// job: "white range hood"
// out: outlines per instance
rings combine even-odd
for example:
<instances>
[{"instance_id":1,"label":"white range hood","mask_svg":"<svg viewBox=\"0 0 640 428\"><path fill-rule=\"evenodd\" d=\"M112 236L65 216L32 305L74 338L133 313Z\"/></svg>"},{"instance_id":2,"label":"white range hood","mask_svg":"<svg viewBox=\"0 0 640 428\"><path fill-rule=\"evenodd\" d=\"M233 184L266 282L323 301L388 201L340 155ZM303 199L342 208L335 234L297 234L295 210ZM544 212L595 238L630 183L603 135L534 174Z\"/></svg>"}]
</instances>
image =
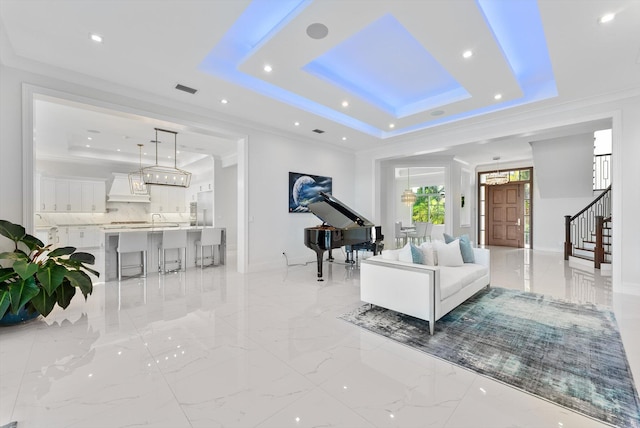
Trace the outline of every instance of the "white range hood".
<instances>
[{"instance_id":1,"label":"white range hood","mask_svg":"<svg viewBox=\"0 0 640 428\"><path fill-rule=\"evenodd\" d=\"M113 173L113 180L107 196L107 202L127 202L150 203L150 196L148 195L131 194L128 174L122 173Z\"/></svg>"}]
</instances>

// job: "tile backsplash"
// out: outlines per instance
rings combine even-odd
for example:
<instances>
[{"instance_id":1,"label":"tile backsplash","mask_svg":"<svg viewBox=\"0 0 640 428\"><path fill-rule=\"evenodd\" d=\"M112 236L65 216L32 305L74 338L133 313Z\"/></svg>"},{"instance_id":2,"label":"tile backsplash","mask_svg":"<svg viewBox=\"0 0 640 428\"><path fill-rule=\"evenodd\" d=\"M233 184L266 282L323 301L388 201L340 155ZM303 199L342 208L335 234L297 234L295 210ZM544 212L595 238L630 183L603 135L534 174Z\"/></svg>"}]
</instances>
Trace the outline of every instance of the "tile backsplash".
<instances>
[{"instance_id":1,"label":"tile backsplash","mask_svg":"<svg viewBox=\"0 0 640 428\"><path fill-rule=\"evenodd\" d=\"M49 212L37 213L35 216L35 223L36 227L40 227L66 225L98 225L109 224L115 222L151 222L151 217L153 213L150 210L150 204L134 203L107 202L107 213L53 213ZM155 221L166 222L185 223L189 223L189 212L183 213L159 213L161 217Z\"/></svg>"}]
</instances>

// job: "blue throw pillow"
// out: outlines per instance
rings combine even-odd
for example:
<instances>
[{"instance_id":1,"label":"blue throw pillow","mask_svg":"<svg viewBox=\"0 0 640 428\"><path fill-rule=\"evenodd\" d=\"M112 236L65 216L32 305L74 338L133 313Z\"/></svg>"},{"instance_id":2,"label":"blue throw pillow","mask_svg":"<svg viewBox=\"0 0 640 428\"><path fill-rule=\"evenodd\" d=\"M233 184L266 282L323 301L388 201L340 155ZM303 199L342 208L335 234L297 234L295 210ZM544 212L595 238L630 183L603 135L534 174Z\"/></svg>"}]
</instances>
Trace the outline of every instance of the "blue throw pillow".
<instances>
[{"instance_id":1,"label":"blue throw pillow","mask_svg":"<svg viewBox=\"0 0 640 428\"><path fill-rule=\"evenodd\" d=\"M446 243L452 242L456 239L459 239L461 253L464 263L475 263L475 258L473 248L472 248L469 236L467 234L463 235L458 238L452 236L445 233L443 235Z\"/></svg>"},{"instance_id":2,"label":"blue throw pillow","mask_svg":"<svg viewBox=\"0 0 640 428\"><path fill-rule=\"evenodd\" d=\"M410 242L410 246L413 263L418 264L422 264L423 260L423 255L422 250L418 247L411 243Z\"/></svg>"}]
</instances>

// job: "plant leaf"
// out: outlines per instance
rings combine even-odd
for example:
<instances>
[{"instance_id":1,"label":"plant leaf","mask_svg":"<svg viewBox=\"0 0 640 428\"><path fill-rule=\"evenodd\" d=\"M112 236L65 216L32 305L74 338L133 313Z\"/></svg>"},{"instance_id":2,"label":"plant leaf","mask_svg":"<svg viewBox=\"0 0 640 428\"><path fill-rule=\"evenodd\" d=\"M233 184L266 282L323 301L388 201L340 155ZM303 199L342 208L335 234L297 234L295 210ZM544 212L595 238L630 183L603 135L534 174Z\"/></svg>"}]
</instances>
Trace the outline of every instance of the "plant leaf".
<instances>
[{"instance_id":1,"label":"plant leaf","mask_svg":"<svg viewBox=\"0 0 640 428\"><path fill-rule=\"evenodd\" d=\"M31 303L36 310L41 314L46 317L53 309L56 302L56 298L48 295L46 291L42 287L38 293L35 297L31 299Z\"/></svg>"},{"instance_id":2,"label":"plant leaf","mask_svg":"<svg viewBox=\"0 0 640 428\"><path fill-rule=\"evenodd\" d=\"M65 309L69 306L70 303L76 292L76 288L68 281L63 281L61 286L57 289L56 293L57 301L58 305Z\"/></svg>"},{"instance_id":3,"label":"plant leaf","mask_svg":"<svg viewBox=\"0 0 640 428\"><path fill-rule=\"evenodd\" d=\"M72 254L69 259L72 260L76 260L81 262L84 263L92 265L95 263L95 256L89 253L82 252L79 252Z\"/></svg>"},{"instance_id":4,"label":"plant leaf","mask_svg":"<svg viewBox=\"0 0 640 428\"><path fill-rule=\"evenodd\" d=\"M69 255L74 253L76 249L75 247L60 247L50 252L48 255L49 258L54 258L66 255Z\"/></svg>"},{"instance_id":5,"label":"plant leaf","mask_svg":"<svg viewBox=\"0 0 640 428\"><path fill-rule=\"evenodd\" d=\"M41 248L45 246L43 242L37 238L31 235L27 234L22 238L22 242L28 247L30 251L33 251Z\"/></svg>"},{"instance_id":6,"label":"plant leaf","mask_svg":"<svg viewBox=\"0 0 640 428\"><path fill-rule=\"evenodd\" d=\"M8 238L17 243L19 241L24 237L26 233L25 229L21 226L10 222L5 220L0 220L0 234Z\"/></svg>"},{"instance_id":7,"label":"plant leaf","mask_svg":"<svg viewBox=\"0 0 640 428\"><path fill-rule=\"evenodd\" d=\"M77 271L69 271L65 276L70 282L72 286L80 288L86 300L87 296L91 294L93 288L91 279L85 272L76 270Z\"/></svg>"},{"instance_id":8,"label":"plant leaf","mask_svg":"<svg viewBox=\"0 0 640 428\"><path fill-rule=\"evenodd\" d=\"M40 288L37 286L33 277L28 277L30 278L20 280L10 285L9 289L11 300L11 311L15 313L35 296L39 294Z\"/></svg>"},{"instance_id":9,"label":"plant leaf","mask_svg":"<svg viewBox=\"0 0 640 428\"><path fill-rule=\"evenodd\" d=\"M9 252L1 253L0 255L0 259L11 260L28 260L28 256L23 252L18 250L18 251Z\"/></svg>"},{"instance_id":10,"label":"plant leaf","mask_svg":"<svg viewBox=\"0 0 640 428\"><path fill-rule=\"evenodd\" d=\"M99 275L101 274L97 271L90 268L86 266L81 267L86 271L90 273L91 273L97 277L101 276Z\"/></svg>"},{"instance_id":11,"label":"plant leaf","mask_svg":"<svg viewBox=\"0 0 640 428\"><path fill-rule=\"evenodd\" d=\"M47 263L39 269L36 276L39 281L50 296L53 296L57 289L62 283L64 278L68 271L65 267L54 263Z\"/></svg>"},{"instance_id":12,"label":"plant leaf","mask_svg":"<svg viewBox=\"0 0 640 428\"><path fill-rule=\"evenodd\" d=\"M0 318L2 318L6 313L10 306L11 301L10 292L6 290L0 290Z\"/></svg>"},{"instance_id":13,"label":"plant leaf","mask_svg":"<svg viewBox=\"0 0 640 428\"><path fill-rule=\"evenodd\" d=\"M0 283L4 281L13 277L15 277L16 273L13 269L14 268L0 268Z\"/></svg>"},{"instance_id":14,"label":"plant leaf","mask_svg":"<svg viewBox=\"0 0 640 428\"><path fill-rule=\"evenodd\" d=\"M35 275L38 270L38 265L24 260L16 260L13 265L13 270L24 280L31 277Z\"/></svg>"}]
</instances>

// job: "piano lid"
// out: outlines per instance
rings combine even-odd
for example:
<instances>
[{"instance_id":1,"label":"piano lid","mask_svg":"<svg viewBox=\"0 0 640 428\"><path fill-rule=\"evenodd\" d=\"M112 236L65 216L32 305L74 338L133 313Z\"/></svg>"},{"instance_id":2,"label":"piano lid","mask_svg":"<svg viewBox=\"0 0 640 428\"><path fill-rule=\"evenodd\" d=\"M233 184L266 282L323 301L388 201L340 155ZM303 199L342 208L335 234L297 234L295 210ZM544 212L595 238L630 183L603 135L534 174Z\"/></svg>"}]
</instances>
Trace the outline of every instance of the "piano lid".
<instances>
[{"instance_id":1,"label":"piano lid","mask_svg":"<svg viewBox=\"0 0 640 428\"><path fill-rule=\"evenodd\" d=\"M324 199L324 201L315 202L308 205L308 209L325 223L336 228L346 229L358 227L371 226L375 225L345 205L333 196L323 192L319 193Z\"/></svg>"}]
</instances>

